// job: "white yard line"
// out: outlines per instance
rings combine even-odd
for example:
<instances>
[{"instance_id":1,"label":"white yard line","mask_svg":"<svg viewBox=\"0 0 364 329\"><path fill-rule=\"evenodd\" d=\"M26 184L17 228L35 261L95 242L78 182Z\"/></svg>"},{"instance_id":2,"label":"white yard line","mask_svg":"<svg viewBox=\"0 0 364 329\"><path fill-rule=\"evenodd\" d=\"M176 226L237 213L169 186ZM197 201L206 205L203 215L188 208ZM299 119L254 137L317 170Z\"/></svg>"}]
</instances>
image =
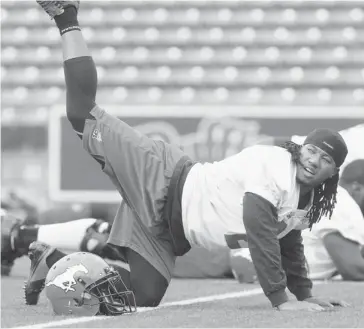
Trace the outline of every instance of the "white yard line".
<instances>
[{"instance_id":1,"label":"white yard line","mask_svg":"<svg viewBox=\"0 0 364 329\"><path fill-rule=\"evenodd\" d=\"M229 293L208 296L184 300L165 303L155 308L138 308L137 313L141 313L176 306L182 306L216 301L235 298L248 297L255 295L262 294L262 288L251 289L251 290ZM99 321L105 319L110 319L110 316L94 316L90 317L83 317L66 319L57 321L52 321L28 326L12 327L15 329L35 329L40 328L55 327L78 324L83 323L94 321Z\"/></svg>"}]
</instances>

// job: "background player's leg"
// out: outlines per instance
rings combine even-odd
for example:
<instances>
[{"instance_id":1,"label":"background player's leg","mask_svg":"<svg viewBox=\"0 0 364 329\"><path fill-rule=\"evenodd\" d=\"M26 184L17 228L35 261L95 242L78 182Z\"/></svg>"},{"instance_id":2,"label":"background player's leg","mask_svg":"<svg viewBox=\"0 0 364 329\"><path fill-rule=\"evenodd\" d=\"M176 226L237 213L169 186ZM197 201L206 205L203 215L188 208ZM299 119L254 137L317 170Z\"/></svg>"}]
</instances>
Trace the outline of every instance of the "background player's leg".
<instances>
[{"instance_id":1,"label":"background player's leg","mask_svg":"<svg viewBox=\"0 0 364 329\"><path fill-rule=\"evenodd\" d=\"M64 223L59 223L39 226L38 230L38 234L37 241L52 245L54 247L63 249L74 250L79 250L87 231L97 220L92 218L84 218L86 219L81 219Z\"/></svg>"},{"instance_id":2,"label":"background player's leg","mask_svg":"<svg viewBox=\"0 0 364 329\"><path fill-rule=\"evenodd\" d=\"M99 255L103 255L107 240L109 236L110 228L110 224L106 222L92 218L86 218L68 222L43 225L15 225L11 232L9 234L9 238L13 240L13 249L21 255L26 254L31 243L36 241L51 245L52 247L76 251L88 251Z\"/></svg>"}]
</instances>

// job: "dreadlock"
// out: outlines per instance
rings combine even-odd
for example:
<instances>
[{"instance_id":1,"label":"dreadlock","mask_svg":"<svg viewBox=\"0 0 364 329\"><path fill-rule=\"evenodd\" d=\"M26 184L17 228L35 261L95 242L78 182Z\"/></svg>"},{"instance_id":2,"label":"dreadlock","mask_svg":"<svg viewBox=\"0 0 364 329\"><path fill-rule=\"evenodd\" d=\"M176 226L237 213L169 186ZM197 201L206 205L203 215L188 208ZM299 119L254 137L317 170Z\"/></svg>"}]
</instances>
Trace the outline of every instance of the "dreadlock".
<instances>
[{"instance_id":1,"label":"dreadlock","mask_svg":"<svg viewBox=\"0 0 364 329\"><path fill-rule=\"evenodd\" d=\"M337 201L336 197L337 193L337 189L339 178L339 173L326 180L318 186L314 188L314 194L312 207L311 207L306 216L309 220L309 228L311 229L314 223L319 222L322 216L327 215L331 218L335 205ZM291 141L287 141L280 146L284 148L292 155L292 160L294 163L298 163L300 158L300 151L303 145L299 145Z\"/></svg>"}]
</instances>

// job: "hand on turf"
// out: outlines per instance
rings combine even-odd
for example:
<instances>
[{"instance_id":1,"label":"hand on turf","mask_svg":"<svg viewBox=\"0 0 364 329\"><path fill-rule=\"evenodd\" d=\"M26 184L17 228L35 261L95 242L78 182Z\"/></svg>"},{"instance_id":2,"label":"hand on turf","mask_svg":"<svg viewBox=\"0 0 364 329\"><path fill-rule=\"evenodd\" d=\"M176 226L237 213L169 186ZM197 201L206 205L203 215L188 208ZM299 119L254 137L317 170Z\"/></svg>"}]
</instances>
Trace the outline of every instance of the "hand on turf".
<instances>
[{"instance_id":1,"label":"hand on turf","mask_svg":"<svg viewBox=\"0 0 364 329\"><path fill-rule=\"evenodd\" d=\"M303 301L296 301L292 300L284 303L278 306L277 309L281 311L310 311L315 312L320 311L324 311L324 308L319 305L315 303L311 303Z\"/></svg>"},{"instance_id":2,"label":"hand on turf","mask_svg":"<svg viewBox=\"0 0 364 329\"><path fill-rule=\"evenodd\" d=\"M330 308L336 306L346 307L350 306L347 302L334 298L325 298L312 297L305 299L306 302L316 304L321 306Z\"/></svg>"}]
</instances>

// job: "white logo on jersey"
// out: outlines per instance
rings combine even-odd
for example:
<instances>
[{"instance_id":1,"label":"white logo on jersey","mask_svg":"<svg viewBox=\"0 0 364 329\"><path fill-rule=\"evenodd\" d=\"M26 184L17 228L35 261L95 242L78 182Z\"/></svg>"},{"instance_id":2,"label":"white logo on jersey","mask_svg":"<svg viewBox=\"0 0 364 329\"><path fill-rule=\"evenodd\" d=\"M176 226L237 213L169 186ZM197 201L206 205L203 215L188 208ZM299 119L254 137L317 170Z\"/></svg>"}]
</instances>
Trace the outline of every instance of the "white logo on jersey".
<instances>
[{"instance_id":1,"label":"white logo on jersey","mask_svg":"<svg viewBox=\"0 0 364 329\"><path fill-rule=\"evenodd\" d=\"M74 276L76 272L81 272L88 273L88 272L87 268L83 265L82 264L78 264L67 268L64 272L56 276L53 280L49 281L46 285L47 286L53 285L60 288L66 292L70 291L74 291L76 290L72 287L77 284L76 283Z\"/></svg>"},{"instance_id":2,"label":"white logo on jersey","mask_svg":"<svg viewBox=\"0 0 364 329\"><path fill-rule=\"evenodd\" d=\"M280 239L290 232L292 229L301 230L308 228L309 224L309 221L307 217L306 218L307 211L299 209L297 210L293 210L286 214L282 217L282 222L279 223L279 226L280 232L277 237Z\"/></svg>"},{"instance_id":3,"label":"white logo on jersey","mask_svg":"<svg viewBox=\"0 0 364 329\"><path fill-rule=\"evenodd\" d=\"M98 129L94 129L94 130L91 137L94 139L95 139L100 142L102 142L101 134L99 130Z\"/></svg>"}]
</instances>

